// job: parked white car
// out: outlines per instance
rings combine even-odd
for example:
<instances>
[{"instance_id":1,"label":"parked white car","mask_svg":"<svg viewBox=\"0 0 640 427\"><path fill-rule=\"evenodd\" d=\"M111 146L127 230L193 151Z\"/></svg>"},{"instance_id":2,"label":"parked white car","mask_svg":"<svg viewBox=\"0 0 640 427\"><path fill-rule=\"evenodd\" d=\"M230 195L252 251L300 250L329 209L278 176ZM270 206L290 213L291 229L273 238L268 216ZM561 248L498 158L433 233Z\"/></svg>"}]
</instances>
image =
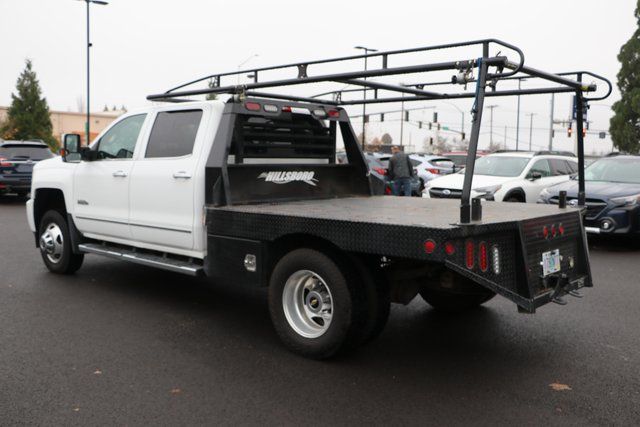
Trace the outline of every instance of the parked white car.
<instances>
[{"instance_id":1,"label":"parked white car","mask_svg":"<svg viewBox=\"0 0 640 427\"><path fill-rule=\"evenodd\" d=\"M565 153L545 152L502 152L485 156L476 160L473 180L471 197L479 197L489 200L513 202L524 202L535 203L542 189L569 180L571 175L578 171L577 159ZM460 198L463 186L464 170L457 173L437 178L427 183L422 197L435 198Z\"/></svg>"},{"instance_id":2,"label":"parked white car","mask_svg":"<svg viewBox=\"0 0 640 427\"><path fill-rule=\"evenodd\" d=\"M436 178L444 175L454 173L454 165L453 161L445 157L433 155L410 154L409 157L417 176L421 179L423 184Z\"/></svg>"}]
</instances>

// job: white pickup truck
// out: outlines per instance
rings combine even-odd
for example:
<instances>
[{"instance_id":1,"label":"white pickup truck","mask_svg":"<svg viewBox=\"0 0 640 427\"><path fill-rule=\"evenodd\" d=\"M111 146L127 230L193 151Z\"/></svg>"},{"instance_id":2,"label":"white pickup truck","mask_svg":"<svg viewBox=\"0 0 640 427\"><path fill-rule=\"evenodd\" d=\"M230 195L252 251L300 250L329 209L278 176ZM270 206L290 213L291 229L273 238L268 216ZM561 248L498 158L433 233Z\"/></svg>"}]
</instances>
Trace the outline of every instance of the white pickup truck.
<instances>
[{"instance_id":1,"label":"white pickup truck","mask_svg":"<svg viewBox=\"0 0 640 427\"><path fill-rule=\"evenodd\" d=\"M206 89L151 95L148 99L170 101L119 117L88 147L81 147L79 135L65 135L63 156L39 162L34 169L30 199L27 203L28 222L46 267L54 273L69 274L79 270L86 254L96 254L185 274L206 276L218 284L268 286L270 314L276 331L288 349L308 357L325 358L373 339L385 327L391 302L408 303L418 294L436 309L459 311L476 307L498 294L514 302L519 310L531 313L548 302L564 303L563 296L592 285L584 231L580 210L546 205L483 203L478 199L448 199L373 196L368 167L344 107L350 101L305 98L250 90L313 82L351 81L375 89L391 90L420 99L436 96L433 92L376 82L371 77L414 72L477 67L482 82L487 74L495 80L521 70L564 84L571 90L592 91L596 88L535 70L510 62L503 56L488 57L488 44L504 42L485 39L453 46L483 45L483 58L389 69L385 58L408 51L386 52L382 69L309 77L306 63L279 67L297 70L298 78L258 83L258 74L278 67L253 70L254 83L243 86L218 86L222 77L236 79L234 73L210 77L215 85ZM476 151L480 127L484 86L479 82L470 150ZM207 93L228 94L230 99L194 102L176 98ZM344 146L346 161L336 162L336 146ZM440 50L442 46L415 49L415 51ZM471 179L474 165L466 165Z\"/></svg>"}]
</instances>

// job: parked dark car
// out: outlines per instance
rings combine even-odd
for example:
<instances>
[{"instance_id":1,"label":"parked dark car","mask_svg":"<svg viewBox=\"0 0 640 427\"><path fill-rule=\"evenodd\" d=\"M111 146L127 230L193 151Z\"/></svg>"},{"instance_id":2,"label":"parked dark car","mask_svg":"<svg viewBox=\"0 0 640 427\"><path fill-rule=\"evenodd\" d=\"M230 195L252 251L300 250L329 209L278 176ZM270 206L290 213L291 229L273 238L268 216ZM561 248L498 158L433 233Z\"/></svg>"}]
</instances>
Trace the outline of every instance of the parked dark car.
<instances>
[{"instance_id":1,"label":"parked dark car","mask_svg":"<svg viewBox=\"0 0 640 427\"><path fill-rule=\"evenodd\" d=\"M613 157L606 157L595 161L585 169L585 188L587 209L585 220L585 228L588 233L599 234L615 234L640 235L640 156L620 155ZM577 205L578 180L574 179L545 189L540 194L539 203L558 204L559 191L567 191L568 206Z\"/></svg>"},{"instance_id":2,"label":"parked dark car","mask_svg":"<svg viewBox=\"0 0 640 427\"><path fill-rule=\"evenodd\" d=\"M11 193L15 193L19 196L23 197L27 195L30 191L33 167L38 161L54 157L47 144L35 141L4 141L0 143L0 194Z\"/></svg>"}]
</instances>

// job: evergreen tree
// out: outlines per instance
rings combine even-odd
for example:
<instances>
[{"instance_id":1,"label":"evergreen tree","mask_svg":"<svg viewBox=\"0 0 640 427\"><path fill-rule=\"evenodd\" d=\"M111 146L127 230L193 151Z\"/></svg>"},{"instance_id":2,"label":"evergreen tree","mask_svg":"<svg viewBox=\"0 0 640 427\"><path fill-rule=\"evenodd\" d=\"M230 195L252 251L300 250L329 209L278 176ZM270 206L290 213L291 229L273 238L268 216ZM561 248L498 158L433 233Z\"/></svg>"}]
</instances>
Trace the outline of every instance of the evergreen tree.
<instances>
[{"instance_id":1,"label":"evergreen tree","mask_svg":"<svg viewBox=\"0 0 640 427\"><path fill-rule=\"evenodd\" d=\"M51 146L54 150L58 148L58 144L52 133L52 125L48 105L45 97L41 97L41 89L36 74L33 70L31 60L27 59L25 68L19 77L16 84L17 94L12 93L12 103L8 110L7 119L3 126L0 130L4 139L24 140L31 139L41 139Z\"/></svg>"},{"instance_id":2,"label":"evergreen tree","mask_svg":"<svg viewBox=\"0 0 640 427\"><path fill-rule=\"evenodd\" d=\"M629 41L622 46L618 58L621 64L621 68L617 76L618 80L618 87L621 93L621 99L613 104L614 115L610 121L610 132L615 147L622 151L636 153L640 151L640 0L638 0L634 15L638 21L638 27Z\"/></svg>"}]
</instances>

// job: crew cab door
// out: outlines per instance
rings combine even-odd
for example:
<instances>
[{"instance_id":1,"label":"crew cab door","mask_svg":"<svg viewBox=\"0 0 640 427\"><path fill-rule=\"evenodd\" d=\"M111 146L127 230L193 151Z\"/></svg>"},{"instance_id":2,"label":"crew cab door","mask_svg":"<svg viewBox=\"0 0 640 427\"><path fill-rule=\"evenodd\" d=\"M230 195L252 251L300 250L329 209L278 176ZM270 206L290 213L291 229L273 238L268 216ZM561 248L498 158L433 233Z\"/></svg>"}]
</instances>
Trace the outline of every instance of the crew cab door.
<instances>
[{"instance_id":1,"label":"crew cab door","mask_svg":"<svg viewBox=\"0 0 640 427\"><path fill-rule=\"evenodd\" d=\"M74 208L74 218L77 228L83 233L92 237L127 239L132 238L129 226L129 189L130 177L133 165L133 157L147 114L140 114L127 117L117 122L94 144L93 149L97 151L97 160L80 162L75 168L73 200Z\"/></svg>"},{"instance_id":2,"label":"crew cab door","mask_svg":"<svg viewBox=\"0 0 640 427\"><path fill-rule=\"evenodd\" d=\"M194 247L194 230L196 207L196 199L195 195L197 166L199 161L198 150L202 144L203 134L200 130L203 116L203 109L184 109L178 110L159 111L156 115L144 151L137 157L131 178L130 205L130 221L133 238L137 242L187 250Z\"/></svg>"}]
</instances>

